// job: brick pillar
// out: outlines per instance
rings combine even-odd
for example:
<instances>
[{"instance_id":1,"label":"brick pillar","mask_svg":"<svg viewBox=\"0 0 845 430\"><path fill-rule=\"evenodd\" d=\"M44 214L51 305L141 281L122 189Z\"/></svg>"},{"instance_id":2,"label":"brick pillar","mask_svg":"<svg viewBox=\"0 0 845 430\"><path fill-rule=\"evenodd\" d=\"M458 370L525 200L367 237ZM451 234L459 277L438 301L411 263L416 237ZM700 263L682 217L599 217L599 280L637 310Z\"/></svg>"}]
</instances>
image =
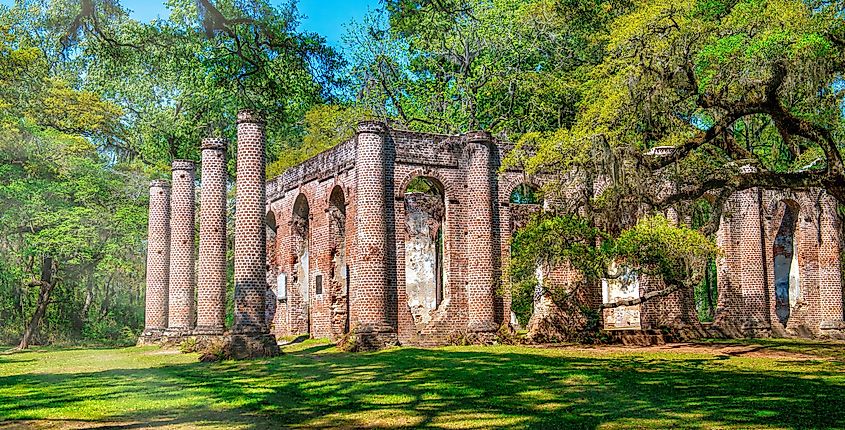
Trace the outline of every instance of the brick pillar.
<instances>
[{"instance_id":1,"label":"brick pillar","mask_svg":"<svg viewBox=\"0 0 845 430\"><path fill-rule=\"evenodd\" d=\"M150 182L150 191L148 226L148 239L146 279L145 328L141 338L151 341L156 340L168 326L168 296L170 253L170 186L168 182L160 180Z\"/></svg>"},{"instance_id":2,"label":"brick pillar","mask_svg":"<svg viewBox=\"0 0 845 430\"><path fill-rule=\"evenodd\" d=\"M265 124L260 115L250 111L242 111L238 113L237 134L237 168L234 258L235 298L235 318L233 332L240 333L265 333L267 329L264 318L266 285L266 235L264 211L266 203L265 166Z\"/></svg>"},{"instance_id":3,"label":"brick pillar","mask_svg":"<svg viewBox=\"0 0 845 430\"><path fill-rule=\"evenodd\" d=\"M174 337L186 335L194 326L195 263L194 235L195 229L195 162L188 160L174 160L172 164L172 186L170 218L171 233L170 240L170 271L168 335Z\"/></svg>"},{"instance_id":4,"label":"brick pillar","mask_svg":"<svg viewBox=\"0 0 845 430\"><path fill-rule=\"evenodd\" d=\"M763 221L761 217L762 193L760 189L754 188L736 192L739 202L739 213L735 215L732 223L734 227L734 240L740 240L736 249L740 256L739 269L743 311L745 321L743 328L746 334L752 336L765 335L771 328L770 308L774 298L774 287L768 282L772 278L770 270L772 260L771 247L767 246Z\"/></svg>"},{"instance_id":5,"label":"brick pillar","mask_svg":"<svg viewBox=\"0 0 845 430\"><path fill-rule=\"evenodd\" d=\"M840 233L841 221L836 213L836 200L828 195L821 197L821 223L820 227L821 239L818 251L820 299L821 309L821 322L820 327L823 333L827 330L845 330L845 322L843 322L843 294L840 264L841 240Z\"/></svg>"},{"instance_id":6,"label":"brick pillar","mask_svg":"<svg viewBox=\"0 0 845 430\"><path fill-rule=\"evenodd\" d=\"M474 332L495 332L497 328L494 317L494 292L496 281L494 263L494 252L493 203L495 199L492 192L492 183L496 180L491 163L492 139L488 132L475 132L466 135L469 154L467 173L468 196L467 243L467 276L468 330Z\"/></svg>"},{"instance_id":7,"label":"brick pillar","mask_svg":"<svg viewBox=\"0 0 845 430\"><path fill-rule=\"evenodd\" d=\"M355 328L365 348L378 348L395 340L396 334L387 314L387 299L389 284L387 254L388 250L387 231L388 224L386 207L387 203L386 180L388 159L385 140L386 126L378 122L360 122L358 126L356 140L356 236L357 258L352 268L351 279L352 290L351 305Z\"/></svg>"},{"instance_id":8,"label":"brick pillar","mask_svg":"<svg viewBox=\"0 0 845 430\"><path fill-rule=\"evenodd\" d=\"M261 115L253 111L243 110L237 114L237 161L234 266L235 296L234 324L232 328L231 349L234 358L245 358L277 355L279 351L275 337L269 334L265 318L265 304L267 285L266 235L265 218L266 197L265 170L265 124Z\"/></svg>"},{"instance_id":9,"label":"brick pillar","mask_svg":"<svg viewBox=\"0 0 845 430\"><path fill-rule=\"evenodd\" d=\"M227 276L226 253L227 249L226 238L226 186L227 182L226 163L226 154L227 140L222 138L208 138L202 140L201 195L199 238L199 258L197 288L197 326L194 334L209 335L221 335L225 329L225 309Z\"/></svg>"}]
</instances>

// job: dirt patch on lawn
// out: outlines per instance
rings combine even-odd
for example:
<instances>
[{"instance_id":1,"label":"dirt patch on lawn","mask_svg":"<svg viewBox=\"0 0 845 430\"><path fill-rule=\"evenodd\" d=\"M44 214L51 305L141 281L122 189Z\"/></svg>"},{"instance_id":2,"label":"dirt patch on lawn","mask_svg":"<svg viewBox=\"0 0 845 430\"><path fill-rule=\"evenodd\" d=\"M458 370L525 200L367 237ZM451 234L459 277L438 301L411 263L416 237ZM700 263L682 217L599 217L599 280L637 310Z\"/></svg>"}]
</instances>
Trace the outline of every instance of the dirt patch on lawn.
<instances>
[{"instance_id":1,"label":"dirt patch on lawn","mask_svg":"<svg viewBox=\"0 0 845 430\"><path fill-rule=\"evenodd\" d=\"M265 426L254 426L243 423L215 422L172 420L166 419L146 421L95 421L73 420L28 420L8 422L0 422L0 430L31 430L54 429L70 430L93 429L103 430L134 429L195 429L199 427L210 429L233 429L256 428L269 428Z\"/></svg>"},{"instance_id":2,"label":"dirt patch on lawn","mask_svg":"<svg viewBox=\"0 0 845 430\"><path fill-rule=\"evenodd\" d=\"M708 354L716 356L744 357L753 358L763 358L779 360L808 361L813 360L834 360L836 357L777 349L773 346L753 344L744 345L736 344L683 343L669 343L664 345L644 346L633 346L611 345L600 346L552 345L536 345L540 348L557 348L596 353L622 353L645 352L667 352L683 354ZM844 345L839 349L845 349Z\"/></svg>"},{"instance_id":3,"label":"dirt patch on lawn","mask_svg":"<svg viewBox=\"0 0 845 430\"><path fill-rule=\"evenodd\" d=\"M17 421L4 423L0 422L0 430L29 430L52 429L86 429L127 428L143 428L141 427L134 427L140 423L130 422L99 422L87 421L65 420L27 420L25 421Z\"/></svg>"}]
</instances>

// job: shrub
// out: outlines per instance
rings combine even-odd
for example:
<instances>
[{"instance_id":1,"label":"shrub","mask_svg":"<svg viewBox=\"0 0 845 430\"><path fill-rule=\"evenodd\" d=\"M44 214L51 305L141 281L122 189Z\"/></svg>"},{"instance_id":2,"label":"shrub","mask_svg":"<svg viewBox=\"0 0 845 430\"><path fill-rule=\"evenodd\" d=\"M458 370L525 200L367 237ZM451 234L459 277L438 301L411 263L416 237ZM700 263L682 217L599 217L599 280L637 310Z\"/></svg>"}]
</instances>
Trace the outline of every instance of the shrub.
<instances>
[{"instance_id":1,"label":"shrub","mask_svg":"<svg viewBox=\"0 0 845 430\"><path fill-rule=\"evenodd\" d=\"M231 359L232 355L229 343L222 340L211 340L205 344L205 346L199 351L201 354L199 360L202 362L214 362Z\"/></svg>"},{"instance_id":2,"label":"shrub","mask_svg":"<svg viewBox=\"0 0 845 430\"><path fill-rule=\"evenodd\" d=\"M357 331L354 326L350 331L340 338L336 345L339 350L346 352L358 352L360 348L359 347L357 339Z\"/></svg>"},{"instance_id":3,"label":"shrub","mask_svg":"<svg viewBox=\"0 0 845 430\"><path fill-rule=\"evenodd\" d=\"M198 340L194 337L188 337L181 342L179 346L180 352L185 353L191 353L198 352Z\"/></svg>"}]
</instances>

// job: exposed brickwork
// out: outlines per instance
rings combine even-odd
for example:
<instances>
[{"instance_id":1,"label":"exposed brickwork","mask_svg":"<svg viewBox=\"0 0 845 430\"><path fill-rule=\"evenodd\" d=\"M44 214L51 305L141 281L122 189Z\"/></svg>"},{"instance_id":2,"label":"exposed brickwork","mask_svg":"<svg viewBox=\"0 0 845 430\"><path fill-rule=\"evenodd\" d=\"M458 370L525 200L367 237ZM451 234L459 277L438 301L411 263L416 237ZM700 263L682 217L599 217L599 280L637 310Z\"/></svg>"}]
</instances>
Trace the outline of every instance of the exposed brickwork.
<instances>
[{"instance_id":1,"label":"exposed brickwork","mask_svg":"<svg viewBox=\"0 0 845 430\"><path fill-rule=\"evenodd\" d=\"M235 305L234 325L232 331L239 334L266 333L267 328L264 315L267 285L266 272L266 238L265 215L266 195L265 182L265 125L260 116L250 111L242 111L238 113L237 135L237 166L234 259Z\"/></svg>"},{"instance_id":2,"label":"exposed brickwork","mask_svg":"<svg viewBox=\"0 0 845 430\"><path fill-rule=\"evenodd\" d=\"M158 180L150 182L150 192L148 226L148 241L146 275L145 316L145 327L143 336L152 340L160 335L167 328L168 318L169 273L170 257L170 185L167 181Z\"/></svg>"},{"instance_id":3,"label":"exposed brickwork","mask_svg":"<svg viewBox=\"0 0 845 430\"><path fill-rule=\"evenodd\" d=\"M220 138L208 138L202 140L201 195L199 237L199 258L197 288L197 326L194 334L219 335L225 331L225 315L227 272L227 260L226 193L227 189L226 156L227 140Z\"/></svg>"},{"instance_id":4,"label":"exposed brickwork","mask_svg":"<svg viewBox=\"0 0 845 430\"><path fill-rule=\"evenodd\" d=\"M841 246L840 221L835 212L833 198L819 190L792 191L751 189L737 193L729 199L718 236L718 243L725 253L718 270L718 306L713 326L732 336L743 335L766 336L770 335L811 336L841 335L843 315L840 258ZM793 269L798 282L787 289L787 297L778 302L777 284L786 280L777 278L779 270L775 262L777 255L794 256ZM777 236L784 234L792 235L787 242ZM794 251L782 249L785 244L792 244ZM784 224L794 224L794 228L785 229ZM790 215L790 206L798 216Z\"/></svg>"},{"instance_id":5,"label":"exposed brickwork","mask_svg":"<svg viewBox=\"0 0 845 430\"><path fill-rule=\"evenodd\" d=\"M467 271L468 329L475 332L495 332L498 327L494 318L494 291L497 269L494 265L494 241L495 227L493 216L493 200L492 185L495 180L491 153L493 149L492 139L485 133L473 133L467 137L467 149L469 153L467 171L467 198L471 204L468 212L467 225L467 241L468 263Z\"/></svg>"},{"instance_id":6,"label":"exposed brickwork","mask_svg":"<svg viewBox=\"0 0 845 430\"><path fill-rule=\"evenodd\" d=\"M196 285L195 268L196 264L195 243L195 162L188 160L174 160L172 164L172 185L170 219L171 234L170 239L170 270L168 336L177 337L187 334L193 329L195 322L195 289Z\"/></svg>"},{"instance_id":7,"label":"exposed brickwork","mask_svg":"<svg viewBox=\"0 0 845 430\"><path fill-rule=\"evenodd\" d=\"M358 333L364 336L372 336L375 343L381 342L378 337L389 338L396 333L395 322L389 319L389 303L395 301L395 286L389 285L389 258L390 246L388 240L388 183L387 176L391 173L388 162L389 140L385 138L386 127L380 123L366 122L359 125L356 140L356 164L368 167L356 169L357 194L356 199L356 236L358 259L352 270L352 281L355 286L351 299L352 321Z\"/></svg>"},{"instance_id":8,"label":"exposed brickwork","mask_svg":"<svg viewBox=\"0 0 845 430\"><path fill-rule=\"evenodd\" d=\"M379 347L395 343L422 345L444 344L454 336L476 331L488 333L511 319L510 298L496 294L502 266L509 258L509 237L540 205L511 204L511 192L523 183L540 185L516 170L498 171L502 156L511 148L482 133L449 136L396 130L375 122L361 122L355 138L290 169L264 186L264 127L258 115L239 113L235 258L235 324L230 343L243 346L242 356L265 355L273 340L265 333L339 338L354 328L363 347ZM843 334L840 222L832 198L816 191L744 190L731 198L716 239L725 252L718 264L718 299L715 323L707 331L731 336L762 335L835 336ZM206 173L224 166L205 156L216 151L204 151L203 190L217 190L215 201L206 203L213 193L203 193L201 301L220 290L204 284L223 272L204 263L208 259L220 263L225 247L205 239L208 227L221 220L219 193L225 190L225 174ZM699 327L691 292L679 292L641 305L641 325L647 330L669 327ZM410 219L439 225L442 235L442 282L436 304L419 313L419 290L436 284L440 271L410 267L431 261L413 256L422 226L407 228ZM775 254L789 257L788 244L793 243L800 283L789 301L789 317L783 325L777 315ZM417 177L425 177L442 191L442 206L419 205L407 187ZM175 170L173 195L183 206L172 203L171 230L184 232L194 210L184 205L186 184L177 187ZM787 203L798 208L793 242L777 236ZM222 295L208 297L210 313L200 310L200 319L219 329ZM552 268L542 275L550 282L567 283L580 278L572 269ZM578 295L597 308L602 300L600 285L579 290ZM171 258L171 285L175 269L185 280L193 261ZM663 287L659 281L641 275L639 294ZM607 177L583 184L598 192L608 185ZM162 311L154 305L148 309L148 322ZM157 204L151 199L151 240ZM185 315L184 308L171 305L170 314ZM540 297L537 309L553 309ZM563 315L563 326L580 323ZM676 212L667 212L673 222L680 222ZM155 284L157 274L151 274L150 285ZM566 199L568 189L555 199Z\"/></svg>"}]
</instances>

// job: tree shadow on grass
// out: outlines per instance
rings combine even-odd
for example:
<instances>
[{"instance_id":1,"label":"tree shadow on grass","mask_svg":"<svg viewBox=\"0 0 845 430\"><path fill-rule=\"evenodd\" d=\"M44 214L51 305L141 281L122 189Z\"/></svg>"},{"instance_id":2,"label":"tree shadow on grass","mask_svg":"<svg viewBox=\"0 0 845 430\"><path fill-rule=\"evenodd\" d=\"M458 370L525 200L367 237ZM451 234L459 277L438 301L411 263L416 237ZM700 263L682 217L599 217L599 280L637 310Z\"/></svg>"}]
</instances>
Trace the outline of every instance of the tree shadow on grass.
<instances>
[{"instance_id":1,"label":"tree shadow on grass","mask_svg":"<svg viewBox=\"0 0 845 430\"><path fill-rule=\"evenodd\" d=\"M592 357L555 356L523 349L395 349L369 354L349 354L325 351L321 345L273 359L209 364L195 363L152 368L107 370L100 372L60 374L29 374L0 377L0 408L0 418L29 419L60 417L77 408L106 407L102 421L127 421L111 428L133 428L205 423L209 425L275 428L282 426L361 428L460 426L464 428L519 427L545 428L650 427L750 428L773 427L802 428L842 428L845 416L841 394L845 388L843 369L828 362L774 363L770 359L765 366L739 365L732 359L705 356L658 358L636 354Z\"/></svg>"}]
</instances>

